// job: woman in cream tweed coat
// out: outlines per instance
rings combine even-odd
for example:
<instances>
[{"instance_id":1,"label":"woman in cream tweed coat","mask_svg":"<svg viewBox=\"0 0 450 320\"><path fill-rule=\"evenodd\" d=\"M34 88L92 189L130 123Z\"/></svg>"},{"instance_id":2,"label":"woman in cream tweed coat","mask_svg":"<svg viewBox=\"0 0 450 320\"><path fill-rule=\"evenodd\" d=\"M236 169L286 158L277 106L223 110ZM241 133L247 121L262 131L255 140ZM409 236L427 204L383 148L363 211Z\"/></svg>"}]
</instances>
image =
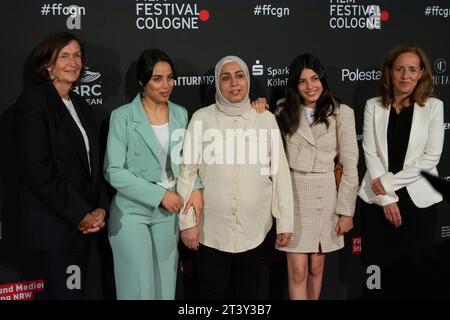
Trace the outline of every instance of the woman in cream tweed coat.
<instances>
[{"instance_id":1,"label":"woman in cream tweed coat","mask_svg":"<svg viewBox=\"0 0 450 320\"><path fill-rule=\"evenodd\" d=\"M280 108L277 116L278 124L284 136L293 185L295 213L294 222L294 234L288 246L280 249L287 252L289 291L289 299L318 299L321 290L325 253L337 250L344 246L343 234L351 230L358 185L358 175L357 171L358 153L353 110L347 106L339 103L329 90L324 69L319 60L311 54L304 54L296 58L290 66L286 97ZM343 176L337 193L334 174L334 158L339 153L339 162L343 165Z\"/></svg>"}]
</instances>

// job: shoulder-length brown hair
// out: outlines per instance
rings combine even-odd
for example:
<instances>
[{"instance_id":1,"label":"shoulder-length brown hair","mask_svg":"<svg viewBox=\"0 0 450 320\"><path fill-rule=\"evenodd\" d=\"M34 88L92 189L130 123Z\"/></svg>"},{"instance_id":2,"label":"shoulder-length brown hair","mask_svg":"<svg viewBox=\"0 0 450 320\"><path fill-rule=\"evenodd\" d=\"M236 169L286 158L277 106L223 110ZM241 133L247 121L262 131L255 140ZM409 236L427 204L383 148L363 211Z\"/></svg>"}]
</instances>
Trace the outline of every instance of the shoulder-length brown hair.
<instances>
[{"instance_id":1,"label":"shoulder-length brown hair","mask_svg":"<svg viewBox=\"0 0 450 320\"><path fill-rule=\"evenodd\" d=\"M382 70L381 83L381 92L383 107L388 108L394 101L394 97L391 72L392 72L393 63L400 54L408 52L416 54L420 61L420 67L423 73L410 97L411 102L415 102L422 106L423 106L428 98L432 95L434 90L433 85L433 80L429 60L424 52L420 47L412 45L402 45L396 47L389 52L385 59Z\"/></svg>"},{"instance_id":2,"label":"shoulder-length brown hair","mask_svg":"<svg viewBox=\"0 0 450 320\"><path fill-rule=\"evenodd\" d=\"M54 64L61 50L72 41L76 41L80 45L82 65L80 77L83 75L85 66L84 57L84 47L80 39L71 33L67 32L58 32L60 33L49 34L33 51L33 79L35 83L42 83L51 81L49 73L47 69Z\"/></svg>"}]
</instances>

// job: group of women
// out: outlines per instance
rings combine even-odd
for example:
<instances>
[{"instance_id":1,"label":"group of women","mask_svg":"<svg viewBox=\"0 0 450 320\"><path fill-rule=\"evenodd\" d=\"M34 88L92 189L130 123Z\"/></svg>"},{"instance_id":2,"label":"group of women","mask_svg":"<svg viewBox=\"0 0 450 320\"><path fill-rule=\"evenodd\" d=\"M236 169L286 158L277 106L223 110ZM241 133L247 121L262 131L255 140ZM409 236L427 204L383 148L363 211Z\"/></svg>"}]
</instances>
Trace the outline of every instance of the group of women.
<instances>
[{"instance_id":1,"label":"group of women","mask_svg":"<svg viewBox=\"0 0 450 320\"><path fill-rule=\"evenodd\" d=\"M220 164L194 164L181 161L188 142L179 132L188 127L187 110L169 100L176 75L172 60L159 49L145 50L137 62L137 81L142 89L131 102L114 110L111 115L105 162L100 164L97 128L92 112L82 99L71 89L83 73L84 59L82 42L72 34L65 32L48 36L37 48L35 60L36 85L26 90L17 101L15 120L21 182L19 200L21 244L27 250L24 272L28 279L45 279L45 289L39 297L49 299L84 299L90 243L107 220L108 234L113 254L117 299L174 299L178 264L178 234L187 248L197 251L200 274L200 297L206 299L256 299L260 277L261 246L274 220L277 234L275 247L287 253L289 299L319 299L322 285L325 254L344 247L343 235L351 229L357 194L367 203L362 210L364 255L370 263L385 263L401 254L409 254L432 243L436 217L436 205L442 198L421 176L421 170L435 174L442 150L444 135L442 101L432 97L433 87L429 62L422 50L414 46L400 46L390 52L383 65L380 97L368 100L364 112L364 134L363 147L367 170L358 191L358 151L353 110L338 100L329 87L324 67L313 54L301 54L291 63L285 97L276 108L275 115L265 110L266 104L260 99L252 104L249 99L250 77L246 63L234 56L224 57L216 66L216 102L196 112L189 126L195 126L194 121L202 121L206 127L220 129L280 129L281 137L271 137L270 163L278 163L276 170L269 164L269 174L260 178L252 166ZM103 176L118 193L107 204ZM334 173L337 161L342 165L343 173L337 188ZM70 269L79 272L81 282L69 284ZM234 283L235 292L230 295L228 283Z\"/></svg>"}]
</instances>

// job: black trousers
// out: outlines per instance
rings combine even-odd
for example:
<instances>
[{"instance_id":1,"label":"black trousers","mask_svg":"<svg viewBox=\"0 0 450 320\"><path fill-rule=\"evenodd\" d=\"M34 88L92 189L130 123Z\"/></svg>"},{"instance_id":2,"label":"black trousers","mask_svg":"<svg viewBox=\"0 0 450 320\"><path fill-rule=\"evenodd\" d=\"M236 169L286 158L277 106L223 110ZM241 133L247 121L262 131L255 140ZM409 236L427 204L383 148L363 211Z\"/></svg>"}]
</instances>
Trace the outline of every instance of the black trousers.
<instances>
[{"instance_id":1,"label":"black trousers","mask_svg":"<svg viewBox=\"0 0 450 320\"><path fill-rule=\"evenodd\" d=\"M203 300L222 300L226 299L247 300L258 299L260 288L261 274L264 262L265 252L265 247L264 242L255 248L241 253L229 253L221 251L202 245L200 246L197 257L197 276L199 287L199 298Z\"/></svg>"},{"instance_id":2,"label":"black trousers","mask_svg":"<svg viewBox=\"0 0 450 320\"><path fill-rule=\"evenodd\" d=\"M86 279L89 256L87 251L73 252L58 252L28 249L24 249L22 259L23 273L26 281L39 280L44 280L44 291L39 292L35 292L35 300L82 300L86 298Z\"/></svg>"},{"instance_id":3,"label":"black trousers","mask_svg":"<svg viewBox=\"0 0 450 320\"><path fill-rule=\"evenodd\" d=\"M362 209L362 247L363 259L366 266L376 265L380 268L381 276L381 290L367 290L365 296L370 299L411 299L429 297L433 290L434 285L432 278L436 272L436 265L430 263L435 244L435 235L437 223L437 206L433 205L427 208L419 208L415 206L405 189L396 192L400 199L398 203L402 219L402 226L396 228L385 218L382 206L363 204Z\"/></svg>"},{"instance_id":4,"label":"black trousers","mask_svg":"<svg viewBox=\"0 0 450 320\"><path fill-rule=\"evenodd\" d=\"M362 208L361 222L362 232L362 250L364 261L369 264L388 263L403 256L409 256L433 245L435 241L435 236L437 225L437 206L433 205L427 208L419 208L415 206L404 188L396 192L400 199L398 205L402 219L402 224L398 229L384 217L383 207L372 204L363 203Z\"/></svg>"}]
</instances>

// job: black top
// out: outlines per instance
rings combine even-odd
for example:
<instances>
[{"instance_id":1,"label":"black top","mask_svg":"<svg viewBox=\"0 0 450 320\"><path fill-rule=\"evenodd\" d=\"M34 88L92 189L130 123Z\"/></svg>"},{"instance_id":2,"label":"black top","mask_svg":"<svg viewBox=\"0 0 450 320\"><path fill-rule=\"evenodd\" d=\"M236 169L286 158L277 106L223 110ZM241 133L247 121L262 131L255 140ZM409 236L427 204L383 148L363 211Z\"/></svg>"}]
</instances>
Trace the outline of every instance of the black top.
<instances>
[{"instance_id":1,"label":"black top","mask_svg":"<svg viewBox=\"0 0 450 320\"><path fill-rule=\"evenodd\" d=\"M395 174L403 169L404 160L406 155L410 134L414 109L413 105L412 105L405 108L398 114L393 106L391 106L390 111L387 135L388 153L389 171ZM402 187L401 194L407 190Z\"/></svg>"}]
</instances>

